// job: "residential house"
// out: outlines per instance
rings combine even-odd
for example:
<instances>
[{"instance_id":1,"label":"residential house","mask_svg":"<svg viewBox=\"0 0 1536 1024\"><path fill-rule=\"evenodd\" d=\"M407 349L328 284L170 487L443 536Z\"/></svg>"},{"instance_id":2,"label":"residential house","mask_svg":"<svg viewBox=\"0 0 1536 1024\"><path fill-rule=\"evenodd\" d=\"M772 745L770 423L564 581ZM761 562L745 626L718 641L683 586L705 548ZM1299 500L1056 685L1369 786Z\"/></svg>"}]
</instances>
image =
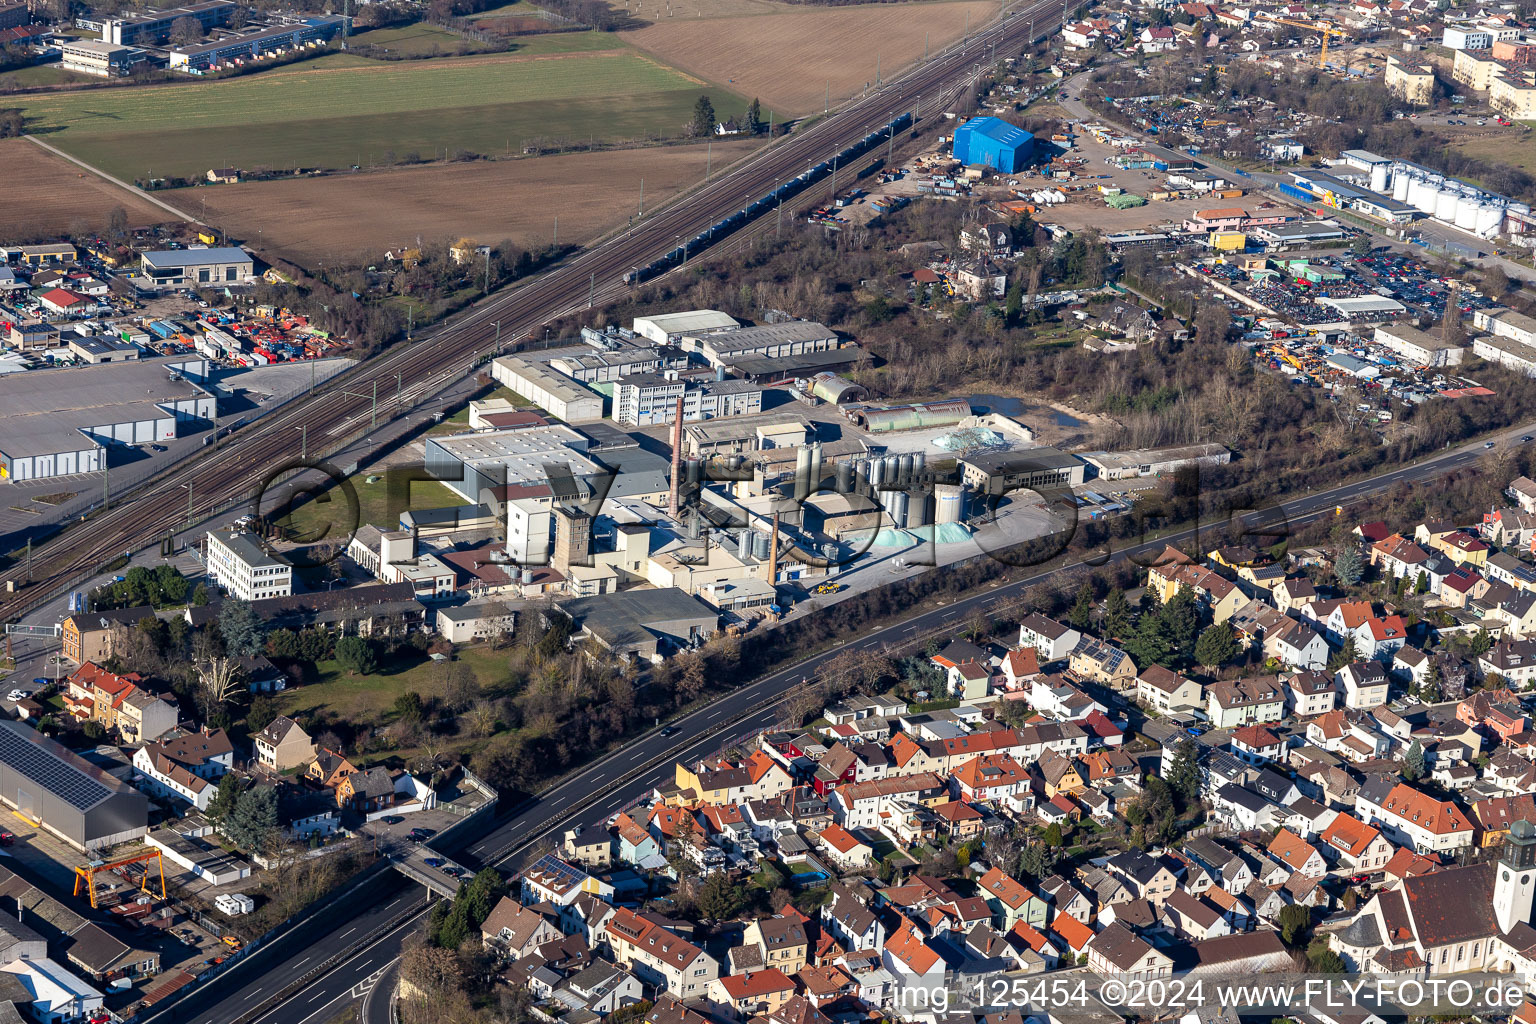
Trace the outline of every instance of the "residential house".
<instances>
[{"instance_id":1,"label":"residential house","mask_svg":"<svg viewBox=\"0 0 1536 1024\"><path fill-rule=\"evenodd\" d=\"M1221 623L1230 618L1248 599L1238 586L1212 569L1188 563L1170 563L1154 566L1149 570L1148 589L1160 603L1167 603L1182 589L1188 589L1201 609L1209 613L1214 623Z\"/></svg>"},{"instance_id":2,"label":"residential house","mask_svg":"<svg viewBox=\"0 0 1536 1024\"><path fill-rule=\"evenodd\" d=\"M710 984L719 974L719 963L701 948L648 917L644 917L624 907L618 907L603 925L604 936L616 962L629 968L645 983L677 999L686 1000L703 997L708 993Z\"/></svg>"},{"instance_id":3,"label":"residential house","mask_svg":"<svg viewBox=\"0 0 1536 1024\"><path fill-rule=\"evenodd\" d=\"M1392 786L1382 798L1368 781L1356 796L1356 810L1361 817L1380 827L1392 840L1418 853L1445 853L1473 845L1475 827L1455 803L1435 798L1401 781Z\"/></svg>"},{"instance_id":4,"label":"residential house","mask_svg":"<svg viewBox=\"0 0 1536 1024\"><path fill-rule=\"evenodd\" d=\"M1165 977L1172 974L1172 960L1164 953L1154 948L1121 922L1116 921L1106 927L1089 941L1086 948L1090 970L1106 974L1122 974L1144 978Z\"/></svg>"},{"instance_id":5,"label":"residential house","mask_svg":"<svg viewBox=\"0 0 1536 1024\"><path fill-rule=\"evenodd\" d=\"M854 871L866 869L872 866L874 861L872 846L839 825L833 824L822 830L818 837L830 862L841 871Z\"/></svg>"},{"instance_id":6,"label":"residential house","mask_svg":"<svg viewBox=\"0 0 1536 1024\"><path fill-rule=\"evenodd\" d=\"M503 896L481 925L482 940L484 945L495 949L512 959L518 959L529 954L542 944L561 938L561 932L543 915L524 907L510 896Z\"/></svg>"},{"instance_id":7,"label":"residential house","mask_svg":"<svg viewBox=\"0 0 1536 1024\"><path fill-rule=\"evenodd\" d=\"M1140 703L1163 714L1201 706L1205 703L1203 687L1197 682L1159 665L1153 664L1141 669L1137 676L1136 698Z\"/></svg>"},{"instance_id":8,"label":"residential house","mask_svg":"<svg viewBox=\"0 0 1536 1024\"><path fill-rule=\"evenodd\" d=\"M1206 711L1211 723L1218 728L1229 728L1252 723L1278 722L1284 715L1285 699L1283 691L1276 680L1252 678L1218 683L1209 686Z\"/></svg>"},{"instance_id":9,"label":"residential house","mask_svg":"<svg viewBox=\"0 0 1536 1024\"><path fill-rule=\"evenodd\" d=\"M1080 631L1056 622L1038 613L1030 613L1020 622L1019 647L1035 648L1040 663L1046 664L1067 659L1083 637Z\"/></svg>"},{"instance_id":10,"label":"residential house","mask_svg":"<svg viewBox=\"0 0 1536 1024\"><path fill-rule=\"evenodd\" d=\"M279 716L253 737L253 743L258 763L272 771L281 772L289 769L308 765L315 757L315 745L309 735L292 719L286 716Z\"/></svg>"},{"instance_id":11,"label":"residential house","mask_svg":"<svg viewBox=\"0 0 1536 1024\"><path fill-rule=\"evenodd\" d=\"M1130 656L1118 648L1094 637L1084 636L1069 654L1069 671L1081 679L1099 683L1116 690L1126 691L1134 688L1137 668Z\"/></svg>"},{"instance_id":12,"label":"residential house","mask_svg":"<svg viewBox=\"0 0 1536 1024\"><path fill-rule=\"evenodd\" d=\"M995 865L982 875L977 884L978 895L982 896L991 912L993 926L1006 933L1020 922L1030 926L1044 927L1048 917L1049 907L1045 900Z\"/></svg>"},{"instance_id":13,"label":"residential house","mask_svg":"<svg viewBox=\"0 0 1536 1024\"><path fill-rule=\"evenodd\" d=\"M1285 681L1286 706L1299 718L1309 718L1332 711L1335 706L1337 690L1334 678L1324 672L1313 670L1305 670L1297 673Z\"/></svg>"},{"instance_id":14,"label":"residential house","mask_svg":"<svg viewBox=\"0 0 1536 1024\"><path fill-rule=\"evenodd\" d=\"M1300 872L1310 875L1321 875L1327 872L1327 862L1320 850L1291 830L1282 827L1275 835L1266 850L1269 856L1285 865L1293 872Z\"/></svg>"},{"instance_id":15,"label":"residential house","mask_svg":"<svg viewBox=\"0 0 1536 1024\"><path fill-rule=\"evenodd\" d=\"M1338 670L1335 677L1339 689L1343 692L1345 707L1356 710L1370 710L1385 705L1388 698L1389 682L1385 667L1380 661L1356 661Z\"/></svg>"},{"instance_id":16,"label":"residential house","mask_svg":"<svg viewBox=\"0 0 1536 1024\"><path fill-rule=\"evenodd\" d=\"M149 741L133 753L132 764L143 780L140 785L156 795L184 800L205 812L217 790L217 780L233 767L233 746L223 729L204 730L200 732L176 732L157 741Z\"/></svg>"},{"instance_id":17,"label":"residential house","mask_svg":"<svg viewBox=\"0 0 1536 1024\"><path fill-rule=\"evenodd\" d=\"M1232 927L1223 911L1213 904L1181 888L1172 894L1164 905L1163 914L1174 929L1194 940L1201 940L1232 934Z\"/></svg>"}]
</instances>

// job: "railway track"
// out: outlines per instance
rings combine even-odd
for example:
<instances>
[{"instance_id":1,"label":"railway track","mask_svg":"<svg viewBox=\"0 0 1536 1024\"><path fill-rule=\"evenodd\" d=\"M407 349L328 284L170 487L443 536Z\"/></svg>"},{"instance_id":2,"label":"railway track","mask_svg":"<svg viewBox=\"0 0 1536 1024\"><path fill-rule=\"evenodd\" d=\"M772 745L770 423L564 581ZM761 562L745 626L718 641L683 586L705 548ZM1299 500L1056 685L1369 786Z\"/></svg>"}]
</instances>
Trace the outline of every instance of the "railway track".
<instances>
[{"instance_id":1,"label":"railway track","mask_svg":"<svg viewBox=\"0 0 1536 1024\"><path fill-rule=\"evenodd\" d=\"M20 565L10 570L20 589L0 599L0 621L12 621L120 557L158 538L242 502L255 501L264 482L292 451L294 434L303 426L320 452L335 451L371 417L374 392L381 421L392 420L430 399L437 389L468 374L496 348L498 338L523 339L544 323L586 307L590 296L607 298L624 290L623 275L651 262L904 113L919 114L924 95L934 104L953 95L968 71L979 74L990 53L1005 52L1053 30L1063 12L1063 0L1033 0L983 30L798 133L787 136L724 175L648 215L637 224L539 276L493 296L415 341L401 344L326 384L324 389L238 431L219 447L200 453L117 506L70 527L34 551L32 580L22 585ZM497 351L518 350L521 340Z\"/></svg>"}]
</instances>

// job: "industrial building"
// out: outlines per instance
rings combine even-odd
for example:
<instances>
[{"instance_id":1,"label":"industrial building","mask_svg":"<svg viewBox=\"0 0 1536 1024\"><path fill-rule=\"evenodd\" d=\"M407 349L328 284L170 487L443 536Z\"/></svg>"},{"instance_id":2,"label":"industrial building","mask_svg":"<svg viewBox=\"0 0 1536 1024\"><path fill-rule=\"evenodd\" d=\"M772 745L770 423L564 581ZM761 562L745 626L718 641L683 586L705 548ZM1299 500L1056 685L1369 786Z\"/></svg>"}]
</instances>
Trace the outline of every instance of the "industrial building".
<instances>
[{"instance_id":1,"label":"industrial building","mask_svg":"<svg viewBox=\"0 0 1536 1024\"><path fill-rule=\"evenodd\" d=\"M835 331L819 323L796 320L696 335L686 333L680 341L684 351L700 356L712 366L721 367L745 357L785 358L836 349L842 343Z\"/></svg>"},{"instance_id":2,"label":"industrial building","mask_svg":"<svg viewBox=\"0 0 1536 1024\"><path fill-rule=\"evenodd\" d=\"M635 318L632 323L633 332L659 345L676 346L684 337L714 331L735 329L740 326L738 321L724 313L716 310L693 310Z\"/></svg>"},{"instance_id":3,"label":"industrial building","mask_svg":"<svg viewBox=\"0 0 1536 1024\"><path fill-rule=\"evenodd\" d=\"M1448 342L1442 336L1400 324L1378 326L1375 330L1373 340L1378 344L1404 357L1407 361L1420 366L1441 367L1460 364L1466 348L1458 342Z\"/></svg>"},{"instance_id":4,"label":"industrial building","mask_svg":"<svg viewBox=\"0 0 1536 1024\"><path fill-rule=\"evenodd\" d=\"M492 363L492 378L521 397L537 405L558 419L573 423L600 420L603 416L603 397L580 383L558 372L545 363L518 356L499 357Z\"/></svg>"},{"instance_id":5,"label":"industrial building","mask_svg":"<svg viewBox=\"0 0 1536 1024\"><path fill-rule=\"evenodd\" d=\"M230 16L238 5L231 0L206 0L206 2L125 14L120 17L97 20L82 18L75 23L82 27L100 31L102 40L112 44L154 45L168 40L173 26L178 19L187 18L197 21L205 32L228 23Z\"/></svg>"},{"instance_id":6,"label":"industrial building","mask_svg":"<svg viewBox=\"0 0 1536 1024\"><path fill-rule=\"evenodd\" d=\"M255 29L239 35L172 49L169 54L169 67L181 70L201 70L223 66L278 51L327 41L341 32L347 19L334 15L316 15L298 22Z\"/></svg>"},{"instance_id":7,"label":"industrial building","mask_svg":"<svg viewBox=\"0 0 1536 1024\"><path fill-rule=\"evenodd\" d=\"M200 383L208 373L208 364L202 359L159 359L90 366L40 370L0 375L0 409L5 409L5 430L0 432L0 480L29 480L103 471L106 445L137 445L176 438L197 424L208 425L216 416L216 395Z\"/></svg>"},{"instance_id":8,"label":"industrial building","mask_svg":"<svg viewBox=\"0 0 1536 1024\"><path fill-rule=\"evenodd\" d=\"M144 59L146 55L137 48L99 41L86 39L65 41L58 44L61 55L61 65L64 70L106 78L127 76L136 62Z\"/></svg>"},{"instance_id":9,"label":"industrial building","mask_svg":"<svg viewBox=\"0 0 1536 1024\"><path fill-rule=\"evenodd\" d=\"M146 252L142 254L141 275L154 287L184 287L217 284L233 284L246 282L254 276L254 262L252 257L239 247L213 247L197 249L183 249Z\"/></svg>"},{"instance_id":10,"label":"industrial building","mask_svg":"<svg viewBox=\"0 0 1536 1024\"><path fill-rule=\"evenodd\" d=\"M995 117L973 118L957 129L954 135L953 154L964 166L983 165L1004 173L1015 173L1034 159L1034 137L1031 133Z\"/></svg>"},{"instance_id":11,"label":"industrial building","mask_svg":"<svg viewBox=\"0 0 1536 1024\"><path fill-rule=\"evenodd\" d=\"M647 373L620 378L613 386L614 421L636 427L673 423L676 419L678 399L683 400L683 421L688 422L726 417L756 415L762 411L762 389L752 382L731 379L692 383L675 375Z\"/></svg>"},{"instance_id":12,"label":"industrial building","mask_svg":"<svg viewBox=\"0 0 1536 1024\"><path fill-rule=\"evenodd\" d=\"M141 793L91 765L83 758L23 723L0 720L0 801L28 821L34 822L82 852L129 841L147 834L148 799Z\"/></svg>"},{"instance_id":13,"label":"industrial building","mask_svg":"<svg viewBox=\"0 0 1536 1024\"><path fill-rule=\"evenodd\" d=\"M1087 466L1082 459L1054 448L1042 447L1005 451L989 451L960 455L957 459L964 483L976 491L995 496L1005 495L1014 490L1046 488L1056 489L1077 486L1085 483Z\"/></svg>"},{"instance_id":14,"label":"industrial building","mask_svg":"<svg viewBox=\"0 0 1536 1024\"><path fill-rule=\"evenodd\" d=\"M688 649L701 643L714 633L719 623L718 613L698 598L671 587L652 589L639 589L557 601L554 608L571 619L576 635L589 637L603 647L619 655L657 660L673 650Z\"/></svg>"},{"instance_id":15,"label":"industrial building","mask_svg":"<svg viewBox=\"0 0 1536 1024\"><path fill-rule=\"evenodd\" d=\"M1092 452L1083 454L1082 458L1091 471L1090 477L1108 481L1160 475L1193 465L1205 467L1212 467L1229 463L1232 453L1222 445L1211 443L1166 448L1117 452Z\"/></svg>"},{"instance_id":16,"label":"industrial building","mask_svg":"<svg viewBox=\"0 0 1536 1024\"><path fill-rule=\"evenodd\" d=\"M292 565L263 548L255 536L238 529L232 528L206 533L204 560L210 580L225 589L231 596L247 601L292 595Z\"/></svg>"}]
</instances>

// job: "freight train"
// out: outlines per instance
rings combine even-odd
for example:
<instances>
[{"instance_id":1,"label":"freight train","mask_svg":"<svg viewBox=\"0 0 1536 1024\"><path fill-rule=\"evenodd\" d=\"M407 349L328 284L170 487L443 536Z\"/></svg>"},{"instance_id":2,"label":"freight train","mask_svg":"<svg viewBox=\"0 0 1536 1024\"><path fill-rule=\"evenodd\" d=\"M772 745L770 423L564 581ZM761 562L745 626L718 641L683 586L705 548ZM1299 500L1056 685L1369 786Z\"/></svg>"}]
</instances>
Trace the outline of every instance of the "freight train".
<instances>
[{"instance_id":1,"label":"freight train","mask_svg":"<svg viewBox=\"0 0 1536 1024\"><path fill-rule=\"evenodd\" d=\"M725 235L785 200L793 197L832 173L833 166L842 166L871 149L881 141L913 124L911 113L904 113L845 149L831 160L822 162L784 183L753 202L712 225L693 238L676 247L651 263L636 268L622 275L624 283L634 285L664 273L707 248L720 236Z\"/></svg>"}]
</instances>

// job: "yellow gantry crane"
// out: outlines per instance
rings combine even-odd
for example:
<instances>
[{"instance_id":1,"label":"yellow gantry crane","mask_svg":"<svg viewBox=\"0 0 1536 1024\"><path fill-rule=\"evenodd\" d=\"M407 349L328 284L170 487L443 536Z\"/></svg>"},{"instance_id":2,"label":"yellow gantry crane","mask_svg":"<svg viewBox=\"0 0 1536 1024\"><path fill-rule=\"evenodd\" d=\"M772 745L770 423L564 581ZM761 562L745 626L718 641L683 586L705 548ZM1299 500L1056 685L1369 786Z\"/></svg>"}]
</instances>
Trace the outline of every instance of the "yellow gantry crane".
<instances>
[{"instance_id":1,"label":"yellow gantry crane","mask_svg":"<svg viewBox=\"0 0 1536 1024\"><path fill-rule=\"evenodd\" d=\"M74 869L75 874L74 895L79 897L83 885L88 892L90 906L94 908L98 907L98 898L95 877L98 872L111 870L119 867L154 860L159 870L159 885L161 899L167 898L161 850L155 849L109 862L103 862L80 866ZM147 868L143 874L139 887L142 892L150 893L149 883L151 879L150 873Z\"/></svg>"},{"instance_id":2,"label":"yellow gantry crane","mask_svg":"<svg viewBox=\"0 0 1536 1024\"><path fill-rule=\"evenodd\" d=\"M1318 66L1320 69L1325 68L1330 36L1346 37L1347 33L1328 24L1285 19L1272 19L1278 23L1319 33L1321 37L1321 47Z\"/></svg>"}]
</instances>

